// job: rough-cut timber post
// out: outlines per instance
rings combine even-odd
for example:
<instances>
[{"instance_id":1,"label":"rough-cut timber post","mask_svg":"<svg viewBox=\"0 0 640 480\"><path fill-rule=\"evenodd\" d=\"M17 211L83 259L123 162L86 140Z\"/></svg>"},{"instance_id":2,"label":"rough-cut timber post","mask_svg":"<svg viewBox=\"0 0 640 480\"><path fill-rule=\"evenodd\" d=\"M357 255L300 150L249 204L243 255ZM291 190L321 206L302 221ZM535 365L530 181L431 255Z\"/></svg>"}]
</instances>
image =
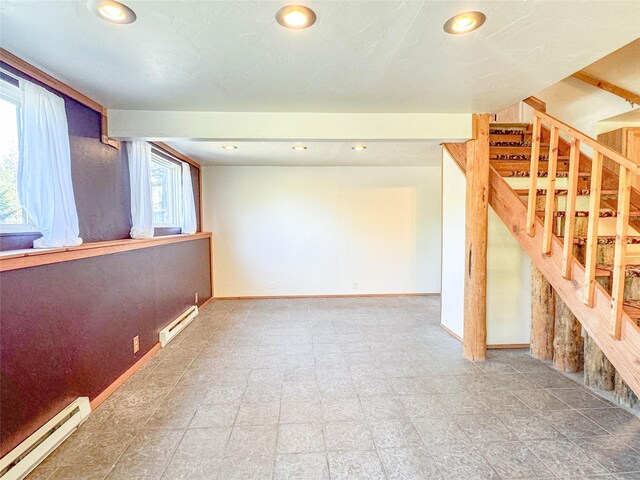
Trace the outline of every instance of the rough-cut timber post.
<instances>
[{"instance_id":1,"label":"rough-cut timber post","mask_svg":"<svg viewBox=\"0 0 640 480\"><path fill-rule=\"evenodd\" d=\"M611 391L614 387L615 369L592 338L587 334L585 334L584 341L584 379L585 385L602 390Z\"/></svg>"},{"instance_id":2,"label":"rough-cut timber post","mask_svg":"<svg viewBox=\"0 0 640 480\"><path fill-rule=\"evenodd\" d=\"M473 139L467 143L466 232L464 312L464 330L463 341L465 358L476 361L486 359L486 314L487 268L488 207L489 195L489 114L473 115L474 129Z\"/></svg>"},{"instance_id":3,"label":"rough-cut timber post","mask_svg":"<svg viewBox=\"0 0 640 480\"><path fill-rule=\"evenodd\" d=\"M553 355L554 322L555 316L555 294L553 289L542 273L538 270L532 261L531 279L532 285L531 332L530 349L532 357L542 360L553 360Z\"/></svg>"},{"instance_id":4,"label":"rough-cut timber post","mask_svg":"<svg viewBox=\"0 0 640 480\"><path fill-rule=\"evenodd\" d=\"M556 308L554 338L554 348L553 363L555 368L561 371L568 372L578 372L582 370L583 366L583 341L581 335L581 325L571 311L559 297L556 297Z\"/></svg>"},{"instance_id":5,"label":"rough-cut timber post","mask_svg":"<svg viewBox=\"0 0 640 480\"><path fill-rule=\"evenodd\" d=\"M619 404L629 407L634 408L640 408L640 400L636 394L632 391L624 381L620 375L616 371L615 378L614 397Z\"/></svg>"},{"instance_id":6,"label":"rough-cut timber post","mask_svg":"<svg viewBox=\"0 0 640 480\"><path fill-rule=\"evenodd\" d=\"M613 366L592 338L585 331L584 340L584 379L585 385L602 390L610 391L614 388L615 370ZM609 292L611 288L611 277L597 277L597 281Z\"/></svg>"}]
</instances>

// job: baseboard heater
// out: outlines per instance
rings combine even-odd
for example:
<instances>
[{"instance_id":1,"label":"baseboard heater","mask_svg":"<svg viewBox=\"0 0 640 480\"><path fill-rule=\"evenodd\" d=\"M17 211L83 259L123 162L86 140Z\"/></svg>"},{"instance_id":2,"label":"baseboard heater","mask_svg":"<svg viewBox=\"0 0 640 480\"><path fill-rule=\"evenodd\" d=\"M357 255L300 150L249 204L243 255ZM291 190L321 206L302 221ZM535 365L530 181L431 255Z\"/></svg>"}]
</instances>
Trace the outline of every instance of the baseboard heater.
<instances>
[{"instance_id":1,"label":"baseboard heater","mask_svg":"<svg viewBox=\"0 0 640 480\"><path fill-rule=\"evenodd\" d=\"M198 307L194 305L195 306L190 307L182 314L161 331L159 333L161 346L163 347L179 334L198 314Z\"/></svg>"},{"instance_id":2,"label":"baseboard heater","mask_svg":"<svg viewBox=\"0 0 640 480\"><path fill-rule=\"evenodd\" d=\"M22 480L56 448L82 424L91 412L89 397L79 397L49 421L0 460L0 479L5 480Z\"/></svg>"}]
</instances>

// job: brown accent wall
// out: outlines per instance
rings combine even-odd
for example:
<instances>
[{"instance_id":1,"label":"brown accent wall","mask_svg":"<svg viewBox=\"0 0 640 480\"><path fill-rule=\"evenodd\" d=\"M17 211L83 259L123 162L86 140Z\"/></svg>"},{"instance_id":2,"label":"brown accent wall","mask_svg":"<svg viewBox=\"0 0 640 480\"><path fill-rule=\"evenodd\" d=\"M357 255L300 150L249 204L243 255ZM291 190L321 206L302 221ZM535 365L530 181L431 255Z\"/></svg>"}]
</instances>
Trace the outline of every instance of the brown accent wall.
<instances>
[{"instance_id":1,"label":"brown accent wall","mask_svg":"<svg viewBox=\"0 0 640 480\"><path fill-rule=\"evenodd\" d=\"M194 302L194 295L198 291L200 304L210 298L209 239L195 240L86 259L0 273L0 422L0 456L4 455L78 396L95 397L114 381L157 343L159 331ZM135 335L140 335L140 351L133 355L132 342Z\"/></svg>"},{"instance_id":2,"label":"brown accent wall","mask_svg":"<svg viewBox=\"0 0 640 480\"><path fill-rule=\"evenodd\" d=\"M72 177L79 223L80 236L85 243L90 242L129 238L131 225L129 175L126 148L116 149L101 142L101 115L95 111L33 79L4 63L0 62L2 68L20 77L38 84L64 98L70 139ZM0 238L0 251L31 248L35 239L39 238L40 234L2 234ZM197 214L199 214L199 179L197 169L190 166ZM157 236L179 233L174 230L170 231L160 230Z\"/></svg>"},{"instance_id":3,"label":"brown accent wall","mask_svg":"<svg viewBox=\"0 0 640 480\"><path fill-rule=\"evenodd\" d=\"M0 457L8 452L78 396L96 397L158 342L158 332L193 303L196 291L201 304L211 297L209 239L200 239L84 259L0 273ZM101 143L100 114L63 95L68 116L73 181L81 236L85 243L128 238L131 225L128 170L126 149L116 149ZM0 250L31 248L33 240L40 235L16 234L0 236ZM196 205L199 210L198 170L191 167ZM140 351L133 355L133 338L140 335ZM23 77L21 73L0 62L3 68Z\"/></svg>"}]
</instances>

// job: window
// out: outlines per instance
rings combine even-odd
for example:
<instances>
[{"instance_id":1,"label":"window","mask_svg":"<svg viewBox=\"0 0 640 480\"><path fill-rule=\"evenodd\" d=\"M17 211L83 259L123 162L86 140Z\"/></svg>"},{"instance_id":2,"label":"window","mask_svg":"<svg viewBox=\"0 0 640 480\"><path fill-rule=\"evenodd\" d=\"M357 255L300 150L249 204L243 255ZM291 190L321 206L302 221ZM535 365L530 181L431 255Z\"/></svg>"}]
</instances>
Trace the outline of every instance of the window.
<instances>
[{"instance_id":1,"label":"window","mask_svg":"<svg viewBox=\"0 0 640 480\"><path fill-rule=\"evenodd\" d=\"M182 187L181 176L181 164L167 159L160 155L156 152L152 150L151 159L151 187L153 211L153 221L155 227L179 227L179 216L182 206L182 198L181 191Z\"/></svg>"},{"instance_id":2,"label":"window","mask_svg":"<svg viewBox=\"0 0 640 480\"><path fill-rule=\"evenodd\" d=\"M38 231L29 221L26 214L19 201L18 190L19 138L21 98L21 91L19 85L19 80L10 75L0 71L0 233L34 232Z\"/></svg>"}]
</instances>

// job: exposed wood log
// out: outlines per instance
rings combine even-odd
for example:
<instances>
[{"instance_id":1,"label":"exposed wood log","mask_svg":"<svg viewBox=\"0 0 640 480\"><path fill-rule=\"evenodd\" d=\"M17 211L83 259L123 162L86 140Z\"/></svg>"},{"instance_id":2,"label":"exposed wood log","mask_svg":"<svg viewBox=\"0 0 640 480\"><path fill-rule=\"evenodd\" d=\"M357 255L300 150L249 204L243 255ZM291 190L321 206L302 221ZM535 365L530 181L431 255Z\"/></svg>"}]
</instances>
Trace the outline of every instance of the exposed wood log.
<instances>
[{"instance_id":1,"label":"exposed wood log","mask_svg":"<svg viewBox=\"0 0 640 480\"><path fill-rule=\"evenodd\" d=\"M615 373L615 369L595 342L588 334L585 334L584 341L584 379L585 385L602 390L608 391L613 390L614 386Z\"/></svg>"},{"instance_id":2,"label":"exposed wood log","mask_svg":"<svg viewBox=\"0 0 640 480\"><path fill-rule=\"evenodd\" d=\"M554 239L554 247L550 256L542 255L539 247L542 242L542 232L537 230L532 238L525 232L527 207L495 170L491 168L490 179L490 203L494 210L552 285L558 298L562 298L566 302L582 323L583 327L595 340L634 392L640 393L640 327L633 323L627 314L622 315L624 319L621 340L613 340L607 329L609 316L611 309L610 297L600 285L596 284L593 308L586 306L582 300L582 286L585 282L585 268L574 259L573 271L574 281L568 281L561 276L562 252L562 244L558 239ZM465 145L444 144L461 171L466 172ZM542 222L537 219L537 226L542 229Z\"/></svg>"},{"instance_id":3,"label":"exposed wood log","mask_svg":"<svg viewBox=\"0 0 640 480\"><path fill-rule=\"evenodd\" d=\"M553 363L555 368L561 371L568 372L578 372L582 370L583 366L583 340L581 334L581 326L579 322L561 298L556 297L555 304L555 319L553 353Z\"/></svg>"},{"instance_id":4,"label":"exposed wood log","mask_svg":"<svg viewBox=\"0 0 640 480\"><path fill-rule=\"evenodd\" d=\"M489 184L489 115L474 115L474 140L467 143L467 157L466 176L467 180L466 199L466 234L464 314L464 330L463 341L465 358L476 361L486 359L486 303L487 281L487 251Z\"/></svg>"},{"instance_id":5,"label":"exposed wood log","mask_svg":"<svg viewBox=\"0 0 640 480\"><path fill-rule=\"evenodd\" d=\"M635 408L640 408L640 400L636 394L631 389L616 371L615 377L614 394L615 401L620 404L628 407Z\"/></svg>"},{"instance_id":6,"label":"exposed wood log","mask_svg":"<svg viewBox=\"0 0 640 480\"><path fill-rule=\"evenodd\" d=\"M532 357L542 360L553 360L553 347L555 312L555 294L552 287L532 261L531 280L532 299L531 312L531 334L530 349Z\"/></svg>"},{"instance_id":7,"label":"exposed wood log","mask_svg":"<svg viewBox=\"0 0 640 480\"><path fill-rule=\"evenodd\" d=\"M614 389L615 371L613 366L589 334L585 332L584 339L584 379L585 385L602 390L609 391ZM607 291L611 290L611 277L600 277L596 280Z\"/></svg>"}]
</instances>

